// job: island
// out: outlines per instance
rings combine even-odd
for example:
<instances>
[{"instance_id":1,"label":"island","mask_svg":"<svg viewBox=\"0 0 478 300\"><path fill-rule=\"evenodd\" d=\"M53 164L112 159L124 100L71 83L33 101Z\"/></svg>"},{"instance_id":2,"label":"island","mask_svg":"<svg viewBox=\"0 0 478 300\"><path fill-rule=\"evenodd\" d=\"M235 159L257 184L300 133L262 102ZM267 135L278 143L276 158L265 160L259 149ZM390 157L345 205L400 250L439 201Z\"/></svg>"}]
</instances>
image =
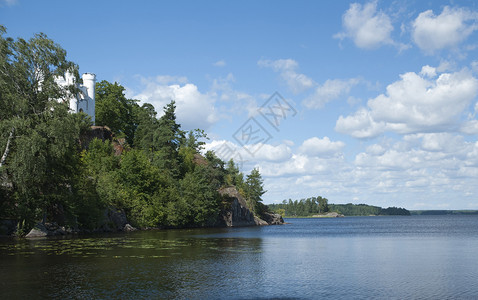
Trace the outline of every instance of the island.
<instances>
[{"instance_id":1,"label":"island","mask_svg":"<svg viewBox=\"0 0 478 300\"><path fill-rule=\"evenodd\" d=\"M321 196L298 200L283 200L281 204L268 204L269 209L285 217L293 218L296 217L332 217L355 216L371 216L398 215L409 216L411 212L406 209L395 207L382 208L377 206L373 206L365 204L354 204L350 203L346 204L329 204L328 199Z\"/></svg>"}]
</instances>

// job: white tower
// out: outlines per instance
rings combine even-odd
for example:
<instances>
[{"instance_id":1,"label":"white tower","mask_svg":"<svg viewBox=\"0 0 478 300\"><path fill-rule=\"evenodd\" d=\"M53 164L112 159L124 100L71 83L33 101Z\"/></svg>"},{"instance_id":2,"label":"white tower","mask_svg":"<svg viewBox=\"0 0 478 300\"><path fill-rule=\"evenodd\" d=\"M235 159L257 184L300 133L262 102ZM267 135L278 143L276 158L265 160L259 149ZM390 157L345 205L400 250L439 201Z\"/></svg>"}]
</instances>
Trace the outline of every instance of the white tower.
<instances>
[{"instance_id":1,"label":"white tower","mask_svg":"<svg viewBox=\"0 0 478 300\"><path fill-rule=\"evenodd\" d=\"M78 104L77 112L83 111L91 117L93 124L95 123L95 93L96 75L91 73L84 73L82 76L83 81L83 85L78 86L81 90L79 99Z\"/></svg>"},{"instance_id":2,"label":"white tower","mask_svg":"<svg viewBox=\"0 0 478 300\"><path fill-rule=\"evenodd\" d=\"M71 85L75 85L79 89L79 93L75 95L68 95L66 99L58 99L58 101L69 101L70 112L74 113L83 112L90 116L94 125L95 121L95 93L96 75L91 73L84 73L82 76L83 84L76 83L74 77L70 72L66 72L64 76L60 76L55 79L60 86L65 87Z\"/></svg>"}]
</instances>

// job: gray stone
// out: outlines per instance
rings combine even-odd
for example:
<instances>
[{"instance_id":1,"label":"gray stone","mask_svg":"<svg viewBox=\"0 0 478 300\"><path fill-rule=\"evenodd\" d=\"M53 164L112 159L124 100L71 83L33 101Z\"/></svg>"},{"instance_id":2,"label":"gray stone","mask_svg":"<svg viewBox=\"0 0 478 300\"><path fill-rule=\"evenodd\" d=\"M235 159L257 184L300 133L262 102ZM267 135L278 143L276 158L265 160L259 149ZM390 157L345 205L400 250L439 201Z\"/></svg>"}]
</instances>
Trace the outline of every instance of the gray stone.
<instances>
[{"instance_id":1,"label":"gray stone","mask_svg":"<svg viewBox=\"0 0 478 300\"><path fill-rule=\"evenodd\" d=\"M281 215L276 213L266 212L261 215L262 218L267 224L272 225L279 225L284 224L284 221Z\"/></svg>"},{"instance_id":2,"label":"gray stone","mask_svg":"<svg viewBox=\"0 0 478 300\"><path fill-rule=\"evenodd\" d=\"M134 227L129 224L126 224L123 229L123 231L128 232L136 231L138 229Z\"/></svg>"},{"instance_id":3,"label":"gray stone","mask_svg":"<svg viewBox=\"0 0 478 300\"><path fill-rule=\"evenodd\" d=\"M35 225L35 227L24 237L29 238L33 238L44 237L48 236L48 230L43 223L39 223Z\"/></svg>"},{"instance_id":4,"label":"gray stone","mask_svg":"<svg viewBox=\"0 0 478 300\"><path fill-rule=\"evenodd\" d=\"M228 227L247 226L252 226L257 225L253 214L247 207L246 201L243 196L239 193L235 187L227 187L219 190L219 192L231 205L225 209L222 214L222 224Z\"/></svg>"}]
</instances>

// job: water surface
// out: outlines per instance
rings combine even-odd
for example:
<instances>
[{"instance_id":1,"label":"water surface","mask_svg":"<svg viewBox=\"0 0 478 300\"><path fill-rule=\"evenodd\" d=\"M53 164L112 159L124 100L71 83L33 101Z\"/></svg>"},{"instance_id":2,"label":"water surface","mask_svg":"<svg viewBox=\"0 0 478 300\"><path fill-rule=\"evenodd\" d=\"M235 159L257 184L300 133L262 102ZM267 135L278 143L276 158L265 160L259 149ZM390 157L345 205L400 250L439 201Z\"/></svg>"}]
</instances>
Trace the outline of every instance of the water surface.
<instances>
[{"instance_id":1,"label":"water surface","mask_svg":"<svg viewBox=\"0 0 478 300\"><path fill-rule=\"evenodd\" d=\"M323 298L346 299L478 299L478 216L411 216L407 217L354 217L327 219L287 219L288 225L244 228L182 230L135 232L126 234L98 235L71 238L24 240L6 239L0 240L0 293L2 299L36 297L64 298L110 298L133 299L143 298L206 299L312 299Z\"/></svg>"}]
</instances>

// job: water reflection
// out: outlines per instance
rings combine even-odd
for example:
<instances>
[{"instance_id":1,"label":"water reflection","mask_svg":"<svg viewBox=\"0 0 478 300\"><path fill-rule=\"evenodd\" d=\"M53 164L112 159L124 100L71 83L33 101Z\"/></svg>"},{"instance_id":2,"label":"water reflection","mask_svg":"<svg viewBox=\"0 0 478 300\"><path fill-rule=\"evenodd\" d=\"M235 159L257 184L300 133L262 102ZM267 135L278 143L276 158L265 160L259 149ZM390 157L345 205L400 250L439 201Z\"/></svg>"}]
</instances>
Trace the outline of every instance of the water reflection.
<instances>
[{"instance_id":1,"label":"water reflection","mask_svg":"<svg viewBox=\"0 0 478 300\"><path fill-rule=\"evenodd\" d=\"M261 285L262 261L261 238L202 238L201 234L212 232L201 230L172 230L170 231L140 232L125 235L82 238L27 240L4 242L0 247L2 269L10 272L1 272L0 281L5 286L8 281L9 290L1 293L8 298L32 296L63 298L103 297L134 298L141 297L178 298L199 298L208 297L223 298L224 294L218 293L234 287L240 287L244 289L257 288L248 284L241 287L245 274L252 274L256 278L257 285Z\"/></svg>"},{"instance_id":2,"label":"water reflection","mask_svg":"<svg viewBox=\"0 0 478 300\"><path fill-rule=\"evenodd\" d=\"M429 299L446 298L478 299L478 217L412 218L349 218L329 220L291 220L291 225L245 228L180 230L137 232L127 234L54 239L24 240L0 239L0 291L2 299L21 298L108 298L135 299L139 298L184 299L303 299L329 298L340 299L375 298L403 299L412 298Z\"/></svg>"}]
</instances>

